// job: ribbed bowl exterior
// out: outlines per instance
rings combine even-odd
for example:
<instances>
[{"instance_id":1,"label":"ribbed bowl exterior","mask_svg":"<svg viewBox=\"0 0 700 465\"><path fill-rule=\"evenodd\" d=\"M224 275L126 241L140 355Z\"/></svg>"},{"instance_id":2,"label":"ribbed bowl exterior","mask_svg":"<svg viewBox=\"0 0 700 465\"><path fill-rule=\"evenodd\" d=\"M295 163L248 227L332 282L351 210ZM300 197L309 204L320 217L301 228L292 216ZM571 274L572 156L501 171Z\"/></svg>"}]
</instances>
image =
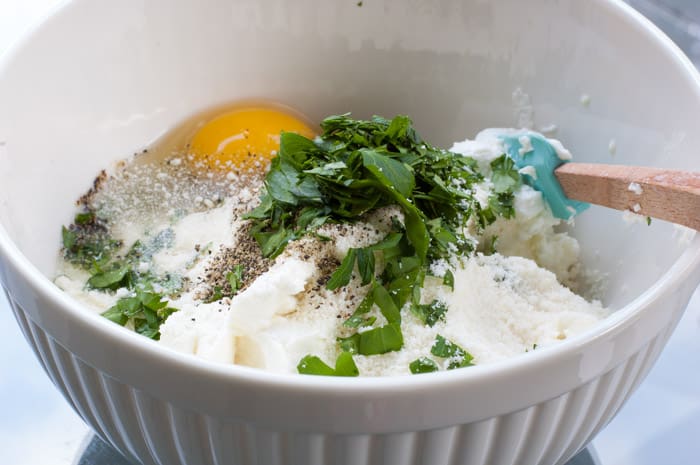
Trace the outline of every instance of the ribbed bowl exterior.
<instances>
[{"instance_id":1,"label":"ribbed bowl exterior","mask_svg":"<svg viewBox=\"0 0 700 465\"><path fill-rule=\"evenodd\" d=\"M66 350L28 317L27 313L10 297L11 306L24 335L50 378L74 409L101 437L133 462L148 465L420 465L548 465L563 464L585 446L616 413L644 378L659 355L676 322L660 329L657 335L633 355L608 372L565 394L518 411L472 423L448 426L440 429L392 434L368 434L348 435L261 430L252 426L192 412L125 384L88 365Z\"/></svg>"}]
</instances>

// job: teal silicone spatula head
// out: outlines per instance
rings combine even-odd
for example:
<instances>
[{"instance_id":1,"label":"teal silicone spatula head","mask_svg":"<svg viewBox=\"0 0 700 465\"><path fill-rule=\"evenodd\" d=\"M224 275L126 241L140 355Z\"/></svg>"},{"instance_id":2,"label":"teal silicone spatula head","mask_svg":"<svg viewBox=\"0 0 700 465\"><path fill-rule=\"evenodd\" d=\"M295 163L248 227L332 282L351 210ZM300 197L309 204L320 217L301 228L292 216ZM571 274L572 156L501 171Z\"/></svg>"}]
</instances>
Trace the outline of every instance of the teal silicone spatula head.
<instances>
[{"instance_id":1,"label":"teal silicone spatula head","mask_svg":"<svg viewBox=\"0 0 700 465\"><path fill-rule=\"evenodd\" d=\"M526 130L519 130L501 134L499 136L503 143L506 153L510 157L521 172L526 183L542 193L554 216L564 220L568 220L588 208L590 204L570 199L566 197L554 173L555 169L567 161L568 155L560 146L555 147L556 141L551 142L539 133Z\"/></svg>"}]
</instances>

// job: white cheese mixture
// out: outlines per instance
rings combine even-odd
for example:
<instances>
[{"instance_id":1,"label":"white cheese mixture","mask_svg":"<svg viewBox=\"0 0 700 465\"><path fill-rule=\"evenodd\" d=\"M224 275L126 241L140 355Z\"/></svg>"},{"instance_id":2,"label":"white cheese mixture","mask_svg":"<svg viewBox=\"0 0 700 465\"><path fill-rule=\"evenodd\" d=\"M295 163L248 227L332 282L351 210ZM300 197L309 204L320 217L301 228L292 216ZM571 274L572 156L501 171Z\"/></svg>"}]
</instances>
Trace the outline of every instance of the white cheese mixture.
<instances>
[{"instance_id":1,"label":"white cheese mixture","mask_svg":"<svg viewBox=\"0 0 700 465\"><path fill-rule=\"evenodd\" d=\"M208 303L201 298L206 283L203 278L221 249L236 247L244 221L236 212L250 207L251 194L245 194L245 208L230 198L215 207L147 225L124 223L119 231L141 231L151 238L166 231L171 240L142 264L161 273L172 273L191 284L168 304L177 309L160 328L160 343L175 350L218 362L245 365L283 373L294 373L301 358L313 353L332 366L339 352L336 338L344 332L343 321L353 312L366 290L362 289L356 275L349 285L331 292L319 283L324 260L342 260L349 248L359 248L379 241L390 231L392 218L403 219L398 208L386 207L352 225L324 225L318 233L331 238L326 242L306 236L290 245L267 269L235 296ZM454 291L445 286L442 279L427 276L422 296L424 304L436 299L449 307L444 320L429 328L409 311L402 311L403 350L379 355L354 357L362 376L409 374L409 363L428 355L438 333L469 351L476 364L491 363L557 342L588 329L610 313L597 302L588 302L571 291L580 285L579 245L572 236L557 230L561 222L552 216L540 193L524 185L515 192L515 219L498 219L481 235L479 252L470 258L464 258L454 265ZM86 273L64 263L55 284L99 313L114 305L119 295L85 289ZM490 162L505 153L499 141L486 135L454 144L451 150L474 158L487 176ZM485 207L492 186L488 179L476 187L476 197ZM430 272L439 277L445 274L447 263L436 262ZM559 143L557 150L563 160L571 156ZM136 238L126 232L122 238L127 246ZM375 308L372 313L380 324L384 316ZM495 254L488 254L495 238ZM433 358L443 368L446 361Z\"/></svg>"}]
</instances>

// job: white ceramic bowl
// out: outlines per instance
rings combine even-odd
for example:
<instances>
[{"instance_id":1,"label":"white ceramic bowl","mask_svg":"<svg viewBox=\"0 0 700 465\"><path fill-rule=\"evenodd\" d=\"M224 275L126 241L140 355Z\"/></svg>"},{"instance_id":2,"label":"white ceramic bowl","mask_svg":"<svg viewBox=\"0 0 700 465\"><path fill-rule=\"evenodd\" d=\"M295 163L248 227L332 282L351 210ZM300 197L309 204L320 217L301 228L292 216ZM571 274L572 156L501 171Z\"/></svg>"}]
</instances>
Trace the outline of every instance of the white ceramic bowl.
<instances>
[{"instance_id":1,"label":"white ceramic bowl","mask_svg":"<svg viewBox=\"0 0 700 465\"><path fill-rule=\"evenodd\" d=\"M581 160L698 169L700 95L696 71L672 43L653 26L620 2L601 0L468 0L384 1L182 0L79 0L63 6L2 61L0 71L0 275L22 330L52 380L79 414L96 432L128 457L146 464L354 464L495 464L561 464L581 448L610 420L652 366L700 279L700 239L679 243L670 224L625 225L619 213L595 207L580 217L575 228L587 265L609 273L605 303L620 310L592 332L502 363L428 375L378 379L341 379L273 374L239 367L218 365L172 352L90 313L59 291L51 282L61 225L71 218L73 200L86 190L99 169L148 145L169 128L200 109L241 98L262 97L290 104L316 120L327 114L352 111L357 115L409 113L427 139L444 145L489 126L511 126L532 116L538 125L558 124L558 135ZM513 94L519 87L528 96L514 105ZM613 138L618 148L613 159L607 148ZM589 106L580 104L583 93L591 97Z\"/></svg>"}]
</instances>

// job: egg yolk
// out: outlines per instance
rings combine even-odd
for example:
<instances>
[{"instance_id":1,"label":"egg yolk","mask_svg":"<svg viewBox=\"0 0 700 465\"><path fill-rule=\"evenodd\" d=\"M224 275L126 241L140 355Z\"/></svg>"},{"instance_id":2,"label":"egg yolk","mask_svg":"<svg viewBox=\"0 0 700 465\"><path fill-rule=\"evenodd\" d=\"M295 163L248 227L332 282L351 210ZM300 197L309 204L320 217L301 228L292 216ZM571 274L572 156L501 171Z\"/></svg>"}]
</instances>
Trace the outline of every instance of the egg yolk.
<instances>
[{"instance_id":1,"label":"egg yolk","mask_svg":"<svg viewBox=\"0 0 700 465\"><path fill-rule=\"evenodd\" d=\"M245 172L263 172L279 150L281 131L293 132L309 138L315 137L314 131L303 121L285 112L270 108L250 107L237 109L219 116L206 123L195 135L190 144L190 153L196 161L201 161L212 169L235 169Z\"/></svg>"}]
</instances>

